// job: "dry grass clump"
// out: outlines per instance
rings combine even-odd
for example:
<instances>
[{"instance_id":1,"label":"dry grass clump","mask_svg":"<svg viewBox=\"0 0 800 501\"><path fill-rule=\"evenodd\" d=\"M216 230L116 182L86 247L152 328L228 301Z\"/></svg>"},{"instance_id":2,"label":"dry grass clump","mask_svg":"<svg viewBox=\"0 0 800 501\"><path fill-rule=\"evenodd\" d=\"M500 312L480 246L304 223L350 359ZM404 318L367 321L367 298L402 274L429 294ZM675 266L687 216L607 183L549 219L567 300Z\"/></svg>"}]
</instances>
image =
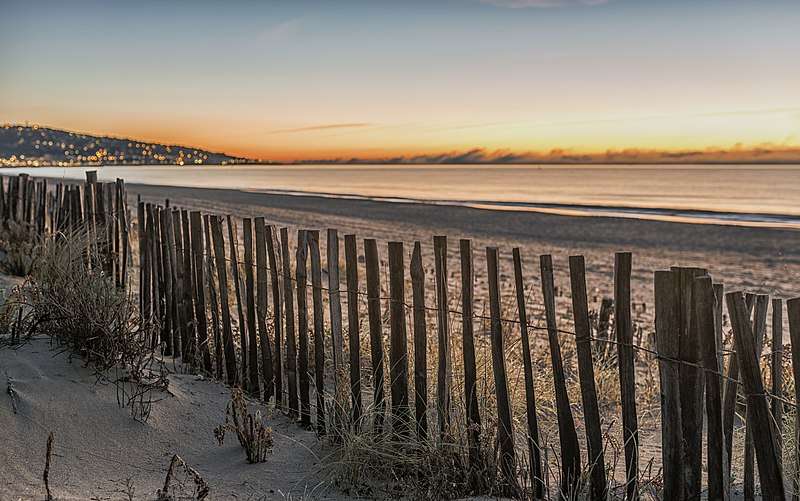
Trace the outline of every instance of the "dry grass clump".
<instances>
[{"instance_id":1,"label":"dry grass clump","mask_svg":"<svg viewBox=\"0 0 800 501\"><path fill-rule=\"evenodd\" d=\"M273 440L271 427L265 427L264 422L269 416L262 416L259 409L254 414L248 411L243 392L240 388L233 388L231 399L226 408L225 424L221 425L214 429L215 436L222 446L227 431L231 431L236 433L239 442L245 450L247 463L258 463L265 462L268 454L272 454Z\"/></svg>"},{"instance_id":2,"label":"dry grass clump","mask_svg":"<svg viewBox=\"0 0 800 501\"><path fill-rule=\"evenodd\" d=\"M84 231L68 234L59 233L42 242L30 277L22 292L32 311L32 325L38 325L60 344L66 346L95 368L98 378L109 381L117 387L119 404L123 407L130 406L134 418L145 420L149 417L152 391L166 389L168 382L163 365L155 357L142 334L137 302L130 292L116 286L112 277L105 275L97 264L100 259L90 250ZM118 376L111 380L107 374L113 368Z\"/></svg>"},{"instance_id":3,"label":"dry grass clump","mask_svg":"<svg viewBox=\"0 0 800 501\"><path fill-rule=\"evenodd\" d=\"M7 221L0 226L0 271L13 276L28 276L31 272L36 256L36 252L39 246L39 238L32 224L23 222Z\"/></svg>"}]
</instances>

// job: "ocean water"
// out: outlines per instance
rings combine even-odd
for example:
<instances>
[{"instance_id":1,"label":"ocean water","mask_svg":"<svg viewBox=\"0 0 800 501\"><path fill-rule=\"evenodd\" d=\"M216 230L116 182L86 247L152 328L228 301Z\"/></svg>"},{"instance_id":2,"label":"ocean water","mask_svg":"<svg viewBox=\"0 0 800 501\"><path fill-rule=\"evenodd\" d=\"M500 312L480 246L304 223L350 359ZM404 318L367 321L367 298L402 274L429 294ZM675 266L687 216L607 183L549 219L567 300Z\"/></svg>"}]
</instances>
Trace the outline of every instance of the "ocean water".
<instances>
[{"instance_id":1,"label":"ocean water","mask_svg":"<svg viewBox=\"0 0 800 501\"><path fill-rule=\"evenodd\" d=\"M56 178L83 179L85 170L97 170L101 180L125 179L127 183L234 189L263 192L334 197L375 199L398 203L421 203L459 205L495 210L523 210L575 215L595 215L692 222L800 228L800 165L541 165L369 165L225 166L205 165L188 167L166 166L93 167L3 169L0 173L13 174L20 172Z\"/></svg>"}]
</instances>

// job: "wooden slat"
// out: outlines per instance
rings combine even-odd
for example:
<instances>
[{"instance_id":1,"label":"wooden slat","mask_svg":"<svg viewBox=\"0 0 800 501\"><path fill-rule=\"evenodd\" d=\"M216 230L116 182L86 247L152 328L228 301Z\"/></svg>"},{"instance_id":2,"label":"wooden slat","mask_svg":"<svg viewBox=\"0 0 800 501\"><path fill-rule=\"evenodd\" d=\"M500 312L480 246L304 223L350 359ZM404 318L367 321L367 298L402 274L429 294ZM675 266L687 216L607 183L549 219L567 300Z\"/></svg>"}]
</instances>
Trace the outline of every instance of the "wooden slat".
<instances>
[{"instance_id":1,"label":"wooden slat","mask_svg":"<svg viewBox=\"0 0 800 501\"><path fill-rule=\"evenodd\" d=\"M755 500L755 457L752 426L762 426L762 423L753 423L752 417L747 415L747 411L745 410L746 425L745 438L744 467L744 497L746 501L751 501ZM752 332L754 332L756 340L756 352L760 360L763 349L763 344L766 334L766 329L768 313L769 299L768 295L759 294L755 296L753 307L755 311L752 323Z\"/></svg>"},{"instance_id":2,"label":"wooden slat","mask_svg":"<svg viewBox=\"0 0 800 501\"><path fill-rule=\"evenodd\" d=\"M234 285L235 301L238 317L239 334L240 348L242 356L241 361L241 369L242 373L241 382L243 390L247 391L249 382L248 363L248 346L246 328L246 322L244 312L244 303L241 289L242 287L238 254L238 232L236 219L230 215L226 215L230 254L230 261L231 279Z\"/></svg>"},{"instance_id":3,"label":"wooden slat","mask_svg":"<svg viewBox=\"0 0 800 501\"><path fill-rule=\"evenodd\" d=\"M518 491L513 433L513 428L504 355L504 337L501 316L501 306L498 275L498 248L487 247L486 251L490 309L492 362L498 418L498 439L500 451L501 489L504 495L513 497Z\"/></svg>"},{"instance_id":4,"label":"wooden slat","mask_svg":"<svg viewBox=\"0 0 800 501\"><path fill-rule=\"evenodd\" d=\"M274 362L275 397L276 403L279 407L283 407L283 335L282 308L283 298L281 292L280 284L281 264L277 239L277 231L273 225L266 226L266 236L267 250L269 258L273 314L274 350L273 354Z\"/></svg>"},{"instance_id":5,"label":"wooden slat","mask_svg":"<svg viewBox=\"0 0 800 501\"><path fill-rule=\"evenodd\" d=\"M786 300L786 306L788 319L791 348L792 371L793 375L795 403L800 402L800 297ZM792 500L797 501L800 497L800 476L800 448L796 448L794 460L794 469L795 473L792 479ZM800 443L800 413L796 413L795 418L794 436L796 444Z\"/></svg>"},{"instance_id":6,"label":"wooden slat","mask_svg":"<svg viewBox=\"0 0 800 501\"><path fill-rule=\"evenodd\" d=\"M434 242L436 295L437 299L438 338L437 391L437 413L440 435L440 439L444 439L448 432L450 421L450 404L452 380L452 369L449 324L449 312L447 276L447 240L445 236L434 236Z\"/></svg>"},{"instance_id":7,"label":"wooden slat","mask_svg":"<svg viewBox=\"0 0 800 501\"><path fill-rule=\"evenodd\" d=\"M205 288L205 252L202 214L198 211L192 211L190 215L192 249L195 293L195 316L197 320L198 339L199 347L204 369L207 373L211 373L213 369L208 341L208 326L206 309Z\"/></svg>"},{"instance_id":8,"label":"wooden slat","mask_svg":"<svg viewBox=\"0 0 800 501\"><path fill-rule=\"evenodd\" d=\"M361 358L358 296L359 288L358 265L358 253L356 236L348 233L345 237L345 253L347 286L348 332L350 363L350 386L352 413L351 418L354 431L359 432L361 418L363 414L363 405L361 391Z\"/></svg>"},{"instance_id":9,"label":"wooden slat","mask_svg":"<svg viewBox=\"0 0 800 501\"><path fill-rule=\"evenodd\" d=\"M717 337L716 320L716 298L711 278L707 276L694 278L693 302L698 329L698 334L701 338L703 365L707 371L705 375L706 395L707 437L706 443L707 456L708 499L715 499L726 501L730 499L730 482L722 422L722 365L718 356L722 349L721 338Z\"/></svg>"},{"instance_id":10,"label":"wooden slat","mask_svg":"<svg viewBox=\"0 0 800 501\"><path fill-rule=\"evenodd\" d=\"M631 317L631 278L632 256L630 252L617 252L615 256L614 281L614 321L617 343L624 447L625 451L626 479L626 499L630 501L639 500L638 472L639 440L637 410L635 394L636 390L633 343L633 329Z\"/></svg>"},{"instance_id":11,"label":"wooden slat","mask_svg":"<svg viewBox=\"0 0 800 501\"><path fill-rule=\"evenodd\" d=\"M298 242L296 252L297 307L298 311L298 372L300 396L300 410L301 426L311 429L310 400L309 362L308 323L307 284L308 234L306 230L298 230Z\"/></svg>"},{"instance_id":12,"label":"wooden slat","mask_svg":"<svg viewBox=\"0 0 800 501\"><path fill-rule=\"evenodd\" d=\"M526 412L528 427L528 446L530 474L533 498L541 500L544 496L545 482L542 466L542 449L540 443L538 419L537 413L532 361L528 328L528 322L525 298L525 290L520 251L519 247L512 250L514 267L516 296L521 337L526 397Z\"/></svg>"},{"instance_id":13,"label":"wooden slat","mask_svg":"<svg viewBox=\"0 0 800 501\"><path fill-rule=\"evenodd\" d=\"M267 232L264 217L258 217L254 219L255 231L256 263L256 310L258 329L258 337L260 348L262 375L264 383L264 400L268 401L274 397L275 380L273 354L266 320L268 312L268 269L267 246Z\"/></svg>"},{"instance_id":14,"label":"wooden slat","mask_svg":"<svg viewBox=\"0 0 800 501\"><path fill-rule=\"evenodd\" d=\"M726 300L731 319L735 342L739 356L742 381L747 399L747 409L754 423L761 424L752 428L753 440L758 466L762 497L766 500L782 500L786 498L781 469L781 462L775 444L774 427L769 425L771 418L767 401L764 395L765 390L761 375L756 338L749 321L747 309L742 293L733 292L726 294Z\"/></svg>"},{"instance_id":15,"label":"wooden slat","mask_svg":"<svg viewBox=\"0 0 800 501\"><path fill-rule=\"evenodd\" d=\"M288 389L288 407L291 415L296 415L299 407L297 384L297 350L295 332L294 305L293 285L291 267L291 257L289 251L289 244L288 227L280 230L282 255L283 283L283 289L284 295L283 302L285 309L286 366Z\"/></svg>"},{"instance_id":16,"label":"wooden slat","mask_svg":"<svg viewBox=\"0 0 800 501\"><path fill-rule=\"evenodd\" d=\"M380 298L381 294L379 261L376 241L372 239L364 239L366 273L367 297L371 358L372 368L372 382L374 390L373 403L375 415L374 431L378 434L382 431L386 406L384 392L383 345L382 319Z\"/></svg>"},{"instance_id":17,"label":"wooden slat","mask_svg":"<svg viewBox=\"0 0 800 501\"><path fill-rule=\"evenodd\" d=\"M467 423L468 453L471 477L476 488L480 488L481 476L478 472L483 470L480 439L481 421L477 391L477 368L474 341L474 275L473 254L471 240L463 239L459 241L460 253L462 288L462 354L464 366L464 386L465 408Z\"/></svg>"},{"instance_id":18,"label":"wooden slat","mask_svg":"<svg viewBox=\"0 0 800 501\"><path fill-rule=\"evenodd\" d=\"M327 229L327 261L328 283L329 310L330 316L330 327L332 342L332 353L335 373L338 374L342 373L344 364L342 322L342 316L340 292L339 259L339 242L338 231L335 229ZM335 392L339 394L339 388L336 386L338 377L334 377Z\"/></svg>"},{"instance_id":19,"label":"wooden slat","mask_svg":"<svg viewBox=\"0 0 800 501\"><path fill-rule=\"evenodd\" d=\"M581 469L580 448L566 387L566 383L559 341L555 303L555 289L554 285L552 255L541 255L540 260L543 298L544 302L549 345L553 370L553 376L555 391L561 458L561 497L567 499L572 499L579 491Z\"/></svg>"},{"instance_id":20,"label":"wooden slat","mask_svg":"<svg viewBox=\"0 0 800 501\"><path fill-rule=\"evenodd\" d=\"M683 499L682 465L683 447L681 421L679 372L678 370L680 325L680 285L678 273L667 271L656 271L654 291L655 295L655 332L656 348L659 358L659 369L661 396L662 465L664 482L663 491L664 499Z\"/></svg>"},{"instance_id":21,"label":"wooden slat","mask_svg":"<svg viewBox=\"0 0 800 501\"><path fill-rule=\"evenodd\" d=\"M225 251L225 245L221 225L221 217L211 215L210 220L219 290L219 302L221 307L222 339L224 352L225 368L228 384L233 386L239 382L231 321Z\"/></svg>"},{"instance_id":22,"label":"wooden slat","mask_svg":"<svg viewBox=\"0 0 800 501\"><path fill-rule=\"evenodd\" d=\"M782 457L782 452L783 442L782 438L783 424L783 408L784 404L781 400L783 397L783 306L781 298L772 298L772 350L771 371L772 389L771 410L776 428L777 449L779 457Z\"/></svg>"},{"instance_id":23,"label":"wooden slat","mask_svg":"<svg viewBox=\"0 0 800 501\"><path fill-rule=\"evenodd\" d=\"M214 343L214 358L215 362L214 367L217 378L222 379L223 375L223 363L224 359L223 344L223 340L220 309L217 292L216 269L213 250L211 224L210 225L211 216L205 214L203 217L205 238L205 246L208 251L208 255L206 261L206 274L209 297L209 305L211 312L213 337Z\"/></svg>"},{"instance_id":24,"label":"wooden slat","mask_svg":"<svg viewBox=\"0 0 800 501\"><path fill-rule=\"evenodd\" d=\"M418 240L414 245L410 266L410 273L412 281L414 340L414 378L415 400L415 420L417 437L422 443L428 439L428 422L427 418L428 402L427 361L427 327L425 307L425 272L422 262L421 245Z\"/></svg>"},{"instance_id":25,"label":"wooden slat","mask_svg":"<svg viewBox=\"0 0 800 501\"><path fill-rule=\"evenodd\" d=\"M308 243L311 261L312 297L314 320L314 348L316 404L316 431L318 435L323 435L326 431L324 383L325 379L324 374L325 357L324 342L324 310L322 296L321 261L320 257L319 230L308 230Z\"/></svg>"},{"instance_id":26,"label":"wooden slat","mask_svg":"<svg viewBox=\"0 0 800 501\"><path fill-rule=\"evenodd\" d=\"M249 372L248 391L255 398L261 398L259 379L259 359L257 323L256 316L256 287L254 273L253 238L253 223L251 218L243 218L244 265L245 275L245 293L246 321L248 337L248 353L243 353L243 357L248 357L248 368Z\"/></svg>"},{"instance_id":27,"label":"wooden slat","mask_svg":"<svg viewBox=\"0 0 800 501\"><path fill-rule=\"evenodd\" d=\"M408 390L408 372L407 339L405 312L404 250L402 242L390 242L388 247L389 259L390 299L390 389L391 399L392 429L396 437L407 437L410 433L410 412Z\"/></svg>"},{"instance_id":28,"label":"wooden slat","mask_svg":"<svg viewBox=\"0 0 800 501\"><path fill-rule=\"evenodd\" d=\"M596 501L605 499L607 492L605 465L602 438L602 434L592 356L591 334L586 286L584 257L579 255L569 257L572 297L579 375L583 407L584 420L587 437L588 453L588 459L590 467L591 489L591 498Z\"/></svg>"}]
</instances>

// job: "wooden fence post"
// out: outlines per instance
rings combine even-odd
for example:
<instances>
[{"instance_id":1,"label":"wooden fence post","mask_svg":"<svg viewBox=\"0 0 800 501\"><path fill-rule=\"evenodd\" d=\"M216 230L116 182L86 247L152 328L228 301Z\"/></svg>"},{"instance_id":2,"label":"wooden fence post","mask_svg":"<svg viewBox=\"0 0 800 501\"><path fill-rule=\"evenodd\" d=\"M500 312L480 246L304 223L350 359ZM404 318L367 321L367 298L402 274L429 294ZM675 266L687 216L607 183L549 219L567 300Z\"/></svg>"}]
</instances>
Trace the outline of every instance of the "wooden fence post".
<instances>
[{"instance_id":1,"label":"wooden fence post","mask_svg":"<svg viewBox=\"0 0 800 501\"><path fill-rule=\"evenodd\" d=\"M682 465L684 498L695 499L700 496L702 475L702 439L704 388L704 376L700 366L702 362L701 346L693 313L692 289L695 277L705 275L707 270L696 268L672 268L679 277L680 318L679 353L680 360L690 364L679 364L681 411L681 424L684 443Z\"/></svg>"},{"instance_id":2,"label":"wooden fence post","mask_svg":"<svg viewBox=\"0 0 800 501\"><path fill-rule=\"evenodd\" d=\"M343 370L344 360L343 349L342 316L340 293L339 260L339 242L338 231L335 229L327 229L327 257L330 326L332 342L332 351L335 375L334 379L335 391L338 395L340 391L339 384L339 375Z\"/></svg>"},{"instance_id":3,"label":"wooden fence post","mask_svg":"<svg viewBox=\"0 0 800 501\"><path fill-rule=\"evenodd\" d=\"M257 337L255 296L256 288L253 270L253 224L250 218L243 218L244 248L245 285L246 307L246 314L248 338L248 351L242 353L243 358L250 356L248 362L249 375L248 390L251 396L258 399L261 395L259 380L259 366L258 361L259 355Z\"/></svg>"},{"instance_id":4,"label":"wooden fence post","mask_svg":"<svg viewBox=\"0 0 800 501\"><path fill-rule=\"evenodd\" d=\"M425 273L422 261L420 241L415 241L410 266L410 271L412 282L414 333L414 377L415 399L415 418L417 437L420 442L426 442L428 435L427 409L428 405L427 362L427 337L425 303L425 290L424 279Z\"/></svg>"},{"instance_id":5,"label":"wooden fence post","mask_svg":"<svg viewBox=\"0 0 800 501\"><path fill-rule=\"evenodd\" d=\"M233 336L232 332L228 288L228 284L226 268L225 247L224 239L221 227L221 218L218 216L211 216L210 219L219 289L219 301L221 306L222 318L222 328L226 374L229 386L235 386L238 382L238 375Z\"/></svg>"},{"instance_id":6,"label":"wooden fence post","mask_svg":"<svg viewBox=\"0 0 800 501\"><path fill-rule=\"evenodd\" d=\"M615 256L614 281L614 304L615 308L614 321L617 340L622 414L623 435L626 463L626 499L630 501L639 500L638 471L638 454L639 440L637 410L635 394L636 387L634 365L633 338L633 330L631 316L631 289L630 285L632 261L632 255L628 252L617 252Z\"/></svg>"},{"instance_id":7,"label":"wooden fence post","mask_svg":"<svg viewBox=\"0 0 800 501\"><path fill-rule=\"evenodd\" d=\"M274 362L275 398L277 407L283 407L283 325L281 313L283 311L279 277L281 273L281 263L279 256L276 228L272 225L267 225L266 230L267 251L269 258L272 299L273 299Z\"/></svg>"},{"instance_id":8,"label":"wooden fence post","mask_svg":"<svg viewBox=\"0 0 800 501\"><path fill-rule=\"evenodd\" d=\"M242 375L241 382L243 391L248 391L249 376L247 359L248 347L246 328L246 321L244 313L244 304L241 291L242 286L240 274L238 254L238 231L236 218L229 214L226 218L228 231L230 254L230 259L231 279L234 284L234 290L239 322L239 337L242 356L241 365Z\"/></svg>"},{"instance_id":9,"label":"wooden fence post","mask_svg":"<svg viewBox=\"0 0 800 501\"><path fill-rule=\"evenodd\" d=\"M528 426L528 447L533 499L544 499L544 478L542 467L541 451L534 385L532 360L531 356L527 314L525 300L525 292L520 251L519 247L512 250L513 257L516 295L521 336L526 394L526 411Z\"/></svg>"},{"instance_id":10,"label":"wooden fence post","mask_svg":"<svg viewBox=\"0 0 800 501\"><path fill-rule=\"evenodd\" d=\"M375 239L365 239L364 242L369 326L370 336L370 346L373 378L375 418L374 429L376 433L382 432L385 410L383 356L383 346L382 319L380 299L380 272L377 245Z\"/></svg>"},{"instance_id":11,"label":"wooden fence post","mask_svg":"<svg viewBox=\"0 0 800 501\"><path fill-rule=\"evenodd\" d=\"M215 277L215 265L213 245L212 246L211 216L204 214L203 218L205 238L205 246L208 251L206 262L206 272L212 320L213 337L214 341L215 367L215 373L217 378L222 379L223 375L223 362L224 358L223 349L223 338L220 315L221 316Z\"/></svg>"},{"instance_id":12,"label":"wooden fence post","mask_svg":"<svg viewBox=\"0 0 800 501\"><path fill-rule=\"evenodd\" d=\"M408 391L408 371L407 340L405 310L405 276L403 242L390 242L388 247L389 255L390 297L390 376L392 423L392 429L395 436L406 437L410 434L410 413Z\"/></svg>"},{"instance_id":13,"label":"wooden fence post","mask_svg":"<svg viewBox=\"0 0 800 501\"><path fill-rule=\"evenodd\" d=\"M505 368L503 331L500 308L500 298L498 278L498 248L486 247L487 260L491 326L492 365L493 367L498 417L498 440L500 448L500 464L502 477L502 489L506 495L513 497L518 491L511 411L507 383L507 376Z\"/></svg>"},{"instance_id":14,"label":"wooden fence post","mask_svg":"<svg viewBox=\"0 0 800 501\"><path fill-rule=\"evenodd\" d=\"M730 500L730 483L727 454L724 439L722 419L722 365L719 358L722 349L721 338L717 337L715 307L716 299L711 277L705 276L694 278L693 302L698 334L701 338L703 365L707 371L705 375L707 428L708 499Z\"/></svg>"},{"instance_id":15,"label":"wooden fence post","mask_svg":"<svg viewBox=\"0 0 800 501\"><path fill-rule=\"evenodd\" d=\"M192 249L193 250L194 268L194 279L196 303L195 301L199 346L204 369L209 375L212 371L212 365L208 342L208 331L204 284L205 284L204 276L205 262L203 226L201 213L197 210L190 213Z\"/></svg>"},{"instance_id":16,"label":"wooden fence post","mask_svg":"<svg viewBox=\"0 0 800 501\"><path fill-rule=\"evenodd\" d=\"M314 349L316 394L317 406L317 418L316 425L318 435L324 435L326 430L325 417L324 372L324 310L322 300L322 289L321 266L318 230L308 230L308 242L311 260L312 295L314 318Z\"/></svg>"},{"instance_id":17,"label":"wooden fence post","mask_svg":"<svg viewBox=\"0 0 800 501\"><path fill-rule=\"evenodd\" d=\"M606 499L607 491L605 465L603 450L601 426L594 375L591 342L591 328L589 322L588 302L586 290L584 256L570 256L569 260L574 321L576 334L576 344L580 382L589 457L591 484L591 498L596 501Z\"/></svg>"},{"instance_id":18,"label":"wooden fence post","mask_svg":"<svg viewBox=\"0 0 800 501\"><path fill-rule=\"evenodd\" d=\"M565 499L575 499L579 492L581 468L580 449L576 430L568 396L558 334L555 300L555 290L553 272L552 256L543 254L540 258L540 266L542 282L542 289L545 308L548 338L553 370L561 455L561 497Z\"/></svg>"},{"instance_id":19,"label":"wooden fence post","mask_svg":"<svg viewBox=\"0 0 800 501\"><path fill-rule=\"evenodd\" d=\"M771 401L771 410L776 427L777 449L779 458L782 456L783 406L782 398L783 393L783 315L782 300L779 298L772 298L772 365L771 369L772 389L772 393L774 397Z\"/></svg>"},{"instance_id":20,"label":"wooden fence post","mask_svg":"<svg viewBox=\"0 0 800 501\"><path fill-rule=\"evenodd\" d=\"M311 429L309 365L308 358L309 353L308 338L307 278L308 234L307 230L298 230L298 240L296 256L297 303L298 309L298 337L299 341L298 350L298 363L300 398L300 410L301 426Z\"/></svg>"},{"instance_id":21,"label":"wooden fence post","mask_svg":"<svg viewBox=\"0 0 800 501\"><path fill-rule=\"evenodd\" d=\"M267 234L264 217L258 217L254 219L255 229L256 265L256 306L261 358L262 375L264 382L264 400L268 402L274 396L275 379L273 357L266 320L268 307L268 284ZM273 312L278 316L281 312Z\"/></svg>"},{"instance_id":22,"label":"wooden fence post","mask_svg":"<svg viewBox=\"0 0 800 501\"><path fill-rule=\"evenodd\" d=\"M361 369L360 364L361 358L358 297L359 289L357 243L355 234L347 234L345 238L345 248L347 291L348 323L348 331L350 363L350 388L352 407L352 422L353 430L358 432L361 426L360 422L363 411L363 407L361 391Z\"/></svg>"},{"instance_id":23,"label":"wooden fence post","mask_svg":"<svg viewBox=\"0 0 800 501\"><path fill-rule=\"evenodd\" d=\"M748 413L754 423L763 424L752 428L753 440L758 466L762 495L764 500L785 500L785 491L781 470L781 464L775 445L774 427L769 424L771 417L767 401L764 395L765 389L762 381L756 340L750 324L744 299L741 293L734 292L726 294L726 299L733 329L735 342L739 356L742 380L747 399Z\"/></svg>"},{"instance_id":24,"label":"wooden fence post","mask_svg":"<svg viewBox=\"0 0 800 501\"><path fill-rule=\"evenodd\" d=\"M436 275L435 279L437 295L438 341L437 413L440 435L440 439L444 439L448 431L450 422L450 394L452 382L452 369L450 343L448 291L447 280L447 240L445 236L434 236L435 267Z\"/></svg>"},{"instance_id":25,"label":"wooden fence post","mask_svg":"<svg viewBox=\"0 0 800 501\"><path fill-rule=\"evenodd\" d=\"M680 284L678 274L668 271L656 271L654 288L655 298L655 327L656 347L659 358L659 368L661 395L662 460L664 481L663 492L664 499L684 499L682 470L683 444L681 426L681 408L678 360L680 356L679 347L679 338L681 329L680 318Z\"/></svg>"},{"instance_id":26,"label":"wooden fence post","mask_svg":"<svg viewBox=\"0 0 800 501\"><path fill-rule=\"evenodd\" d=\"M289 411L293 416L297 413L299 406L297 386L297 351L295 333L294 308L294 299L292 282L291 259L289 252L289 244L288 229L284 227L280 229L282 255L283 283L285 314L286 363L288 386Z\"/></svg>"},{"instance_id":27,"label":"wooden fence post","mask_svg":"<svg viewBox=\"0 0 800 501\"><path fill-rule=\"evenodd\" d=\"M787 300L786 304L789 326L791 349L791 355L793 374L795 403L800 402L800 297ZM795 501L800 497L797 493L800 489L800 478L798 478L798 472L800 472L800 447L795 454L794 462L795 472L792 479L793 492L792 499ZM795 415L795 443L800 443L800 411Z\"/></svg>"},{"instance_id":28,"label":"wooden fence post","mask_svg":"<svg viewBox=\"0 0 800 501\"><path fill-rule=\"evenodd\" d=\"M752 426L762 426L762 423L754 423L752 417L748 417L747 409L745 410L746 424L745 430L744 487L744 496L746 500L755 500L755 457ZM754 333L756 341L756 352L760 360L763 349L763 344L766 334L766 329L769 301L768 295L756 294L753 306L755 312L752 324L752 332Z\"/></svg>"},{"instance_id":29,"label":"wooden fence post","mask_svg":"<svg viewBox=\"0 0 800 501\"><path fill-rule=\"evenodd\" d=\"M471 241L467 239L461 239L459 243L460 247L461 274L462 284L462 354L464 366L464 392L466 409L469 466L471 470L470 477L477 488L483 479L479 473L482 469L481 445L480 441L481 421L477 391L477 368L474 341L474 274L473 253Z\"/></svg>"},{"instance_id":30,"label":"wooden fence post","mask_svg":"<svg viewBox=\"0 0 800 501\"><path fill-rule=\"evenodd\" d=\"M183 295L183 300L188 341L183 350L184 359L192 366L196 366L197 362L196 357L199 352L197 344L197 321L195 317L194 302L194 283L192 267L192 246L190 231L188 210L181 210L180 214L183 243L183 254L180 260L183 271L184 282ZM125 241L126 229L121 232L122 243L120 243L123 255L121 259L122 263L121 268L122 275L120 279L124 289L126 263L127 259L125 255L127 245ZM120 196L124 196L124 187L120 187ZM127 224L123 216L122 223L123 227Z\"/></svg>"}]
</instances>

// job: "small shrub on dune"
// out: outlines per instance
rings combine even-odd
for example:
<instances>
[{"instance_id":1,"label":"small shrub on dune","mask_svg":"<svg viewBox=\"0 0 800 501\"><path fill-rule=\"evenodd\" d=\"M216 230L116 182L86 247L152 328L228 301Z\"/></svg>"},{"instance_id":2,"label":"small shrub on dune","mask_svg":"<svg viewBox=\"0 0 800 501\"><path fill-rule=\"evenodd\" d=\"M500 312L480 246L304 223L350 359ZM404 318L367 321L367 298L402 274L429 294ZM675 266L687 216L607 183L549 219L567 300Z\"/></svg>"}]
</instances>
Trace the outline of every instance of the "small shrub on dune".
<instances>
[{"instance_id":1,"label":"small shrub on dune","mask_svg":"<svg viewBox=\"0 0 800 501\"><path fill-rule=\"evenodd\" d=\"M215 437L222 446L227 431L234 432L246 453L246 459L248 463L258 463L265 462L268 454L272 453L273 442L272 433L272 428L264 426L264 418L258 409L254 414L248 411L243 392L240 388L233 388L231 400L227 406L225 424L217 427L214 431Z\"/></svg>"},{"instance_id":2,"label":"small shrub on dune","mask_svg":"<svg viewBox=\"0 0 800 501\"><path fill-rule=\"evenodd\" d=\"M32 270L39 244L39 239L32 225L23 222L7 221L4 225L0 225L0 271L13 276L29 276Z\"/></svg>"}]
</instances>

